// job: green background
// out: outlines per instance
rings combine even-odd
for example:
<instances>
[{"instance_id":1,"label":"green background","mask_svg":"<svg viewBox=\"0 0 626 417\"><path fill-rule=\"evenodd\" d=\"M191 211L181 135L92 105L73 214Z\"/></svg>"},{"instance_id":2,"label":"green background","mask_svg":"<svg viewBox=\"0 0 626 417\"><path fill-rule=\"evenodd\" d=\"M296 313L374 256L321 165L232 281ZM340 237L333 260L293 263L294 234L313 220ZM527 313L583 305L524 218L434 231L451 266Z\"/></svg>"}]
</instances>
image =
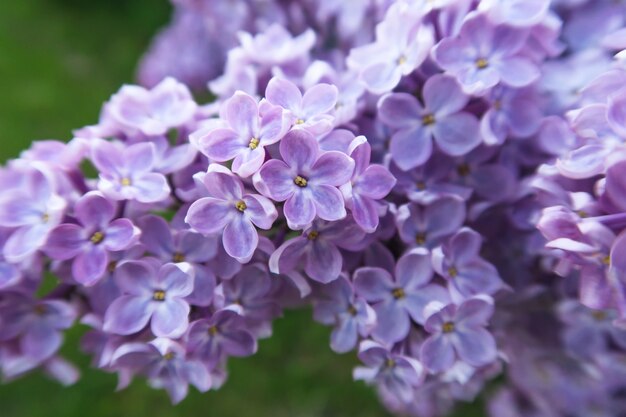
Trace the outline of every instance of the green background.
<instances>
[{"instance_id":1,"label":"green background","mask_svg":"<svg viewBox=\"0 0 626 417\"><path fill-rule=\"evenodd\" d=\"M329 330L311 321L310 310L291 312L275 323L273 337L260 343L259 353L251 358L230 360L229 364L230 378L221 390L199 395L193 388L189 397L176 407L172 407L165 393L149 389L143 380L137 380L126 390L115 394L116 377L89 368L89 358L79 352L77 346L83 328L73 329L68 336L62 353L80 367L83 377L74 387L65 388L36 372L0 388L0 417L142 416L271 417L373 417L388 416L379 403L373 390L351 379L351 370L357 362L354 353L339 356L330 351L328 344ZM132 83L137 61L157 29L168 21L170 10L167 0L3 0L0 4L0 162L15 157L35 139L70 139L72 129L97 122L100 106L122 83ZM458 411L457 416L476 417L483 415L478 406L470 406Z\"/></svg>"}]
</instances>

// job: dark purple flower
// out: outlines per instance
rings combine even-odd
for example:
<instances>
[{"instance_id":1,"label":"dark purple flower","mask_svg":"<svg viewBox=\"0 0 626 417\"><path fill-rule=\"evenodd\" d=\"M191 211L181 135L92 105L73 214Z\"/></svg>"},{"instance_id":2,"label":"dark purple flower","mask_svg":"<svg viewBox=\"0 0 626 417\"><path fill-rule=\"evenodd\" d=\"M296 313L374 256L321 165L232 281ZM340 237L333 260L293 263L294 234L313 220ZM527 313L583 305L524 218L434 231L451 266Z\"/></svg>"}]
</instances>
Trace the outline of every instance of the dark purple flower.
<instances>
[{"instance_id":1,"label":"dark purple flower","mask_svg":"<svg viewBox=\"0 0 626 417\"><path fill-rule=\"evenodd\" d=\"M450 369L458 359L476 367L484 366L496 360L497 350L494 338L485 328L493 313L493 301L488 297L468 299L458 306L450 304L429 316L425 324L425 330L431 334L424 342L421 348L420 356L424 365L430 372L437 373Z\"/></svg>"},{"instance_id":2,"label":"dark purple flower","mask_svg":"<svg viewBox=\"0 0 626 417\"><path fill-rule=\"evenodd\" d=\"M433 273L430 261L430 253L426 250L419 248L406 253L398 261L393 276L385 270L377 267L363 267L356 270L354 277L354 284L357 294L372 304L377 316L377 324L372 332L373 336L387 343L397 342L405 338L410 330L411 320L421 324L425 321L424 308L431 302L436 301L445 303L449 299L448 292L438 284L430 284Z\"/></svg>"},{"instance_id":3,"label":"dark purple flower","mask_svg":"<svg viewBox=\"0 0 626 417\"><path fill-rule=\"evenodd\" d=\"M399 207L396 216L396 222L400 237L404 242L411 246L419 246L431 249L440 244L442 240L456 232L464 223L466 214L465 203L460 197L449 195L435 199L424 205L414 203L410 203Z\"/></svg>"},{"instance_id":4,"label":"dark purple flower","mask_svg":"<svg viewBox=\"0 0 626 417\"><path fill-rule=\"evenodd\" d=\"M473 114L462 111L470 98L462 92L457 82L451 77L444 75L435 75L427 80L423 89L423 106L414 96L407 93L392 93L381 98L378 105L378 116L383 123L399 130L393 135L390 144L390 151L394 162L403 170L409 170L425 163L433 153L433 138L441 150L448 155L457 156L465 154L480 144L479 122Z\"/></svg>"},{"instance_id":5,"label":"dark purple flower","mask_svg":"<svg viewBox=\"0 0 626 417\"><path fill-rule=\"evenodd\" d=\"M124 295L114 301L107 310L104 319L104 331L125 335L140 332L150 321L152 333L158 337L179 337L186 331L188 326L189 304L184 299L193 291L193 269L189 263L169 263L162 266L158 270L150 263L142 261L130 261L121 265L116 276L118 285Z\"/></svg>"},{"instance_id":6,"label":"dark purple flower","mask_svg":"<svg viewBox=\"0 0 626 417\"><path fill-rule=\"evenodd\" d=\"M232 168L233 172L243 177L247 177L258 171L265 159L265 147L279 141L289 128L289 123L283 116L283 109L278 106L270 106L261 114L259 110L259 105L254 98L242 92L238 92L225 103L222 110L227 126L215 129L198 138L199 149L210 159L217 162L225 162L233 159Z\"/></svg>"},{"instance_id":7,"label":"dark purple flower","mask_svg":"<svg viewBox=\"0 0 626 417\"><path fill-rule=\"evenodd\" d=\"M364 340L359 347L359 358L367 367L358 367L354 369L353 374L354 379L378 384L380 388L384 390L386 394L391 395L403 402L408 403L412 401L415 389L421 385L425 376L424 368L421 363L412 357L392 352L387 348L380 344L370 340Z\"/></svg>"},{"instance_id":8,"label":"dark purple flower","mask_svg":"<svg viewBox=\"0 0 626 417\"><path fill-rule=\"evenodd\" d=\"M359 336L367 337L376 324L376 316L374 310L361 298L356 296L353 286L347 278L344 276L320 288L320 294L314 298L314 318L321 323L334 326L331 336L330 346L335 352L344 353L351 350L356 346Z\"/></svg>"},{"instance_id":9,"label":"dark purple flower","mask_svg":"<svg viewBox=\"0 0 626 417\"><path fill-rule=\"evenodd\" d=\"M92 148L92 161L99 172L98 188L105 196L114 200L136 200L142 203L152 203L165 200L169 196L170 190L166 178L160 173L152 172L155 167L156 161L155 146L151 143L139 143L125 147L121 145L103 140L96 140Z\"/></svg>"},{"instance_id":10,"label":"dark purple flower","mask_svg":"<svg viewBox=\"0 0 626 417\"><path fill-rule=\"evenodd\" d=\"M224 309L216 312L209 318L196 321L190 325L186 338L188 351L192 357L199 358L211 368L219 361L229 356L242 357L249 356L255 353L257 349L257 344L255 339L247 329L245 321L242 316L229 309Z\"/></svg>"},{"instance_id":11,"label":"dark purple flower","mask_svg":"<svg viewBox=\"0 0 626 417\"><path fill-rule=\"evenodd\" d=\"M186 358L185 348L177 342L164 338L158 338L148 343L133 342L125 344L119 347L112 356L112 364L114 368L129 369L136 373L146 376L153 387L166 389L173 403L178 403L184 399L188 392L188 384L193 384L200 392L206 392L211 388L212 382L211 376L205 365L200 361Z\"/></svg>"},{"instance_id":12,"label":"dark purple flower","mask_svg":"<svg viewBox=\"0 0 626 417\"><path fill-rule=\"evenodd\" d=\"M257 194L246 193L240 180L226 168L217 164L211 164L202 181L208 192L208 196L198 200L189 207L185 220L194 230L206 235L216 234L222 232L222 241L228 255L243 262L249 260L258 244L258 234L255 226L266 230L270 228L278 215L273 203L267 198Z\"/></svg>"},{"instance_id":13,"label":"dark purple flower","mask_svg":"<svg viewBox=\"0 0 626 417\"><path fill-rule=\"evenodd\" d=\"M349 155L355 162L355 168L351 180L340 188L356 223L368 233L375 232L379 222L379 213L381 204L377 200L383 199L392 189L396 181L387 168L377 164L370 164L371 152L371 147L364 136L358 136L353 142L349 150Z\"/></svg>"},{"instance_id":14,"label":"dark purple flower","mask_svg":"<svg viewBox=\"0 0 626 417\"><path fill-rule=\"evenodd\" d=\"M123 218L114 219L115 215L115 207L112 203L97 192L90 192L79 199L76 203L74 211L78 224L67 223L57 226L50 234L45 246L45 251L47 255L56 260L65 260L74 259L72 265L72 274L75 280L81 284L92 287L104 274L109 262L109 252L125 250L136 243L139 239L140 231L129 219Z\"/></svg>"},{"instance_id":15,"label":"dark purple flower","mask_svg":"<svg viewBox=\"0 0 626 417\"><path fill-rule=\"evenodd\" d=\"M297 130L287 134L280 142L280 153L284 161L274 159L265 163L259 172L255 185L265 194L276 201L285 201L284 213L290 228L295 230L302 229L311 223L316 216L324 220L332 221L341 219L347 216L342 195L337 188L349 182L353 172L355 164L353 160L341 152L331 151L321 153L316 139L307 131Z\"/></svg>"},{"instance_id":16,"label":"dark purple flower","mask_svg":"<svg viewBox=\"0 0 626 417\"><path fill-rule=\"evenodd\" d=\"M466 93L471 94L481 94L501 82L512 87L521 87L529 85L538 78L540 74L534 63L520 53L526 42L528 31L503 24L494 25L485 14L477 14L465 20L458 36L453 38L445 38L436 45L432 52L434 59L442 68L456 77Z\"/></svg>"}]
</instances>

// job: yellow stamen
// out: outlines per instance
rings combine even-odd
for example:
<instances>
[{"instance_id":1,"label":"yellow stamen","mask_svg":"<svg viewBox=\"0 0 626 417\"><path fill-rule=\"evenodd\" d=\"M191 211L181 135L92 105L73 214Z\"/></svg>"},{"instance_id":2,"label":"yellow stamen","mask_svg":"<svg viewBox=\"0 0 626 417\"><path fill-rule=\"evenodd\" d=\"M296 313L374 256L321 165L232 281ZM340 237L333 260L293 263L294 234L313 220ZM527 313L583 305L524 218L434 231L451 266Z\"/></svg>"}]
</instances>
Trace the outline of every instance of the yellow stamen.
<instances>
[{"instance_id":1,"label":"yellow stamen","mask_svg":"<svg viewBox=\"0 0 626 417\"><path fill-rule=\"evenodd\" d=\"M249 148L253 150L257 148L259 144L260 140L258 138L252 137L249 143Z\"/></svg>"},{"instance_id":2,"label":"yellow stamen","mask_svg":"<svg viewBox=\"0 0 626 417\"><path fill-rule=\"evenodd\" d=\"M442 331L445 333L450 333L454 331L455 327L454 323L450 322L445 322L442 327Z\"/></svg>"},{"instance_id":3,"label":"yellow stamen","mask_svg":"<svg viewBox=\"0 0 626 417\"><path fill-rule=\"evenodd\" d=\"M153 300L156 301L164 301L165 299L166 294L165 291L161 290L155 290L153 294Z\"/></svg>"},{"instance_id":4,"label":"yellow stamen","mask_svg":"<svg viewBox=\"0 0 626 417\"><path fill-rule=\"evenodd\" d=\"M41 219L43 223L47 223L49 221L50 217L48 213L44 213L41 217Z\"/></svg>"},{"instance_id":5,"label":"yellow stamen","mask_svg":"<svg viewBox=\"0 0 626 417\"><path fill-rule=\"evenodd\" d=\"M245 202L241 200L235 203L235 205L236 209L241 212L244 212L247 208L247 206Z\"/></svg>"},{"instance_id":6,"label":"yellow stamen","mask_svg":"<svg viewBox=\"0 0 626 417\"><path fill-rule=\"evenodd\" d=\"M130 186L132 182L131 181L129 178L122 178L120 182L122 186Z\"/></svg>"},{"instance_id":7,"label":"yellow stamen","mask_svg":"<svg viewBox=\"0 0 626 417\"><path fill-rule=\"evenodd\" d=\"M593 318L598 321L602 321L606 319L607 318L607 314L603 311L600 310L596 310L591 313Z\"/></svg>"},{"instance_id":8,"label":"yellow stamen","mask_svg":"<svg viewBox=\"0 0 626 417\"><path fill-rule=\"evenodd\" d=\"M470 174L470 168L468 164L464 163L463 163L457 166L457 172L460 176L464 177Z\"/></svg>"},{"instance_id":9,"label":"yellow stamen","mask_svg":"<svg viewBox=\"0 0 626 417\"><path fill-rule=\"evenodd\" d=\"M423 181L418 181L416 184L416 188L420 191L422 191L426 189L426 183Z\"/></svg>"},{"instance_id":10,"label":"yellow stamen","mask_svg":"<svg viewBox=\"0 0 626 417\"><path fill-rule=\"evenodd\" d=\"M396 288L392 290L392 294L395 299L401 299L405 297L406 295L405 291L401 288Z\"/></svg>"},{"instance_id":11,"label":"yellow stamen","mask_svg":"<svg viewBox=\"0 0 626 417\"><path fill-rule=\"evenodd\" d=\"M210 336L215 336L218 332L218 330L216 326L211 326L208 330L208 332Z\"/></svg>"},{"instance_id":12,"label":"yellow stamen","mask_svg":"<svg viewBox=\"0 0 626 417\"><path fill-rule=\"evenodd\" d=\"M299 175L294 179L294 183L300 187L306 187L308 182L307 179Z\"/></svg>"},{"instance_id":13,"label":"yellow stamen","mask_svg":"<svg viewBox=\"0 0 626 417\"><path fill-rule=\"evenodd\" d=\"M308 233L307 238L309 240L314 240L319 236L319 232L318 232L314 230Z\"/></svg>"},{"instance_id":14,"label":"yellow stamen","mask_svg":"<svg viewBox=\"0 0 626 417\"><path fill-rule=\"evenodd\" d=\"M480 58L476 60L475 64L478 69L484 69L488 67L489 65L488 61L487 60L483 58Z\"/></svg>"},{"instance_id":15,"label":"yellow stamen","mask_svg":"<svg viewBox=\"0 0 626 417\"><path fill-rule=\"evenodd\" d=\"M496 100L493 104L493 108L497 111L501 110L502 108L502 104L500 100Z\"/></svg>"},{"instance_id":16,"label":"yellow stamen","mask_svg":"<svg viewBox=\"0 0 626 417\"><path fill-rule=\"evenodd\" d=\"M90 238L90 241L95 245L99 244L100 243L103 241L105 236L104 235L102 232L98 231L99 232L95 232Z\"/></svg>"},{"instance_id":17,"label":"yellow stamen","mask_svg":"<svg viewBox=\"0 0 626 417\"><path fill-rule=\"evenodd\" d=\"M610 255L607 255L602 258L602 262L603 264L609 266L611 262L611 258Z\"/></svg>"},{"instance_id":18,"label":"yellow stamen","mask_svg":"<svg viewBox=\"0 0 626 417\"><path fill-rule=\"evenodd\" d=\"M433 125L435 122L436 121L434 115L432 114L427 114L422 117L422 124L425 126Z\"/></svg>"},{"instance_id":19,"label":"yellow stamen","mask_svg":"<svg viewBox=\"0 0 626 417\"><path fill-rule=\"evenodd\" d=\"M426 242L426 234L424 233L418 233L416 236L415 240L416 244L420 245L424 245Z\"/></svg>"},{"instance_id":20,"label":"yellow stamen","mask_svg":"<svg viewBox=\"0 0 626 417\"><path fill-rule=\"evenodd\" d=\"M397 65L402 65L406 63L407 61L407 60L406 56L402 55L398 57L397 61Z\"/></svg>"},{"instance_id":21,"label":"yellow stamen","mask_svg":"<svg viewBox=\"0 0 626 417\"><path fill-rule=\"evenodd\" d=\"M454 267L450 267L448 270L448 274L451 278L455 278L458 274L458 270Z\"/></svg>"},{"instance_id":22,"label":"yellow stamen","mask_svg":"<svg viewBox=\"0 0 626 417\"><path fill-rule=\"evenodd\" d=\"M164 359L169 361L175 358L175 353L173 352L169 352L164 355L163 356Z\"/></svg>"},{"instance_id":23,"label":"yellow stamen","mask_svg":"<svg viewBox=\"0 0 626 417\"><path fill-rule=\"evenodd\" d=\"M107 266L107 270L109 273L113 273L115 270L117 266L117 262L115 261L111 261Z\"/></svg>"},{"instance_id":24,"label":"yellow stamen","mask_svg":"<svg viewBox=\"0 0 626 417\"><path fill-rule=\"evenodd\" d=\"M173 261L176 263L184 262L185 260L185 255L182 253L178 252L173 255Z\"/></svg>"},{"instance_id":25,"label":"yellow stamen","mask_svg":"<svg viewBox=\"0 0 626 417\"><path fill-rule=\"evenodd\" d=\"M301 125L305 123L306 122L302 119L297 119L295 122L296 125Z\"/></svg>"},{"instance_id":26,"label":"yellow stamen","mask_svg":"<svg viewBox=\"0 0 626 417\"><path fill-rule=\"evenodd\" d=\"M348 313L353 317L357 315L357 309L352 305L351 304L348 308Z\"/></svg>"},{"instance_id":27,"label":"yellow stamen","mask_svg":"<svg viewBox=\"0 0 626 417\"><path fill-rule=\"evenodd\" d=\"M393 368L396 364L394 360L392 359L387 359L385 363L385 366L388 368Z\"/></svg>"}]
</instances>

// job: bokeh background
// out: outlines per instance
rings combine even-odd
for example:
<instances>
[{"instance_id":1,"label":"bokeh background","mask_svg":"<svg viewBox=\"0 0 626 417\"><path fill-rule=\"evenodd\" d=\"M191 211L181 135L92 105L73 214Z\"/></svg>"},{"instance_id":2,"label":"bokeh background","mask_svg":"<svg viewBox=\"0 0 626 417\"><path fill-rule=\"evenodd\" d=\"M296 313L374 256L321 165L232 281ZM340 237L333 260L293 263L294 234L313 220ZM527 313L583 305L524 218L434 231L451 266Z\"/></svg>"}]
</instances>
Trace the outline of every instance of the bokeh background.
<instances>
[{"instance_id":1,"label":"bokeh background","mask_svg":"<svg viewBox=\"0 0 626 417\"><path fill-rule=\"evenodd\" d=\"M352 381L351 372L357 361L354 353L338 355L330 351L328 344L330 330L311 321L311 311L289 311L287 316L276 321L272 338L260 342L259 353L253 357L229 361L230 378L221 390L200 394L192 389L189 397L176 407L171 406L166 393L149 389L140 378L123 392L115 393L116 377L90 368L88 357L79 352L78 343L85 329L78 327L69 333L62 353L81 368L82 378L75 386L64 388L37 372L6 385L0 385L0 417L84 417L136 416L273 417L381 417L389 415L378 402L376 394L362 383ZM0 0L0 163L16 156L35 139L71 139L71 129L95 123L102 103L124 83L132 83L136 64L157 29L167 23L171 9L167 0ZM454 416L478 417L483 415L480 404L463 406Z\"/></svg>"}]
</instances>

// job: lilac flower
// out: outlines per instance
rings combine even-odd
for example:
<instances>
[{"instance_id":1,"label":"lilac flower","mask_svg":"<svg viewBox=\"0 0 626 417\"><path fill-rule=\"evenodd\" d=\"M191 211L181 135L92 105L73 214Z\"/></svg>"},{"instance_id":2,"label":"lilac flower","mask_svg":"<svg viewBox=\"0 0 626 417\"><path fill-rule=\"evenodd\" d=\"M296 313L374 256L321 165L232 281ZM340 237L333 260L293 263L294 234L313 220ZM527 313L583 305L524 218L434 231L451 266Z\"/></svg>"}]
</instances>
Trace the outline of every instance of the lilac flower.
<instances>
[{"instance_id":1,"label":"lilac flower","mask_svg":"<svg viewBox=\"0 0 626 417\"><path fill-rule=\"evenodd\" d=\"M377 267L363 267L356 270L354 277L354 286L358 294L373 305L377 318L377 325L372 332L373 336L387 343L393 343L401 340L406 337L409 332L411 319L420 324L425 321L424 309L428 303L434 301L445 302L449 299L446 289L436 284L430 284L433 272L428 251L418 248L407 253L398 260L393 276L385 270Z\"/></svg>"},{"instance_id":2,"label":"lilac flower","mask_svg":"<svg viewBox=\"0 0 626 417\"><path fill-rule=\"evenodd\" d=\"M99 172L98 188L106 197L115 200L136 200L142 203L152 203L165 200L169 196L170 190L166 178L160 173L152 172L155 165L155 149L153 143L139 143L123 148L113 143L102 140L96 140L92 148L92 161Z\"/></svg>"},{"instance_id":3,"label":"lilac flower","mask_svg":"<svg viewBox=\"0 0 626 417\"><path fill-rule=\"evenodd\" d=\"M355 380L363 380L370 383L375 382L388 394L394 396L404 403L408 403L413 400L413 394L415 389L422 384L425 374L422 364L414 358L396 353L390 351L382 345L370 340L364 340L359 347L359 358L367 367L358 367L354 369L353 376Z\"/></svg>"},{"instance_id":4,"label":"lilac flower","mask_svg":"<svg viewBox=\"0 0 626 417\"><path fill-rule=\"evenodd\" d=\"M424 106L412 95L405 93L393 93L382 97L378 105L378 116L382 122L389 126L399 129L392 137L390 144L390 149L393 160L401 169L406 170L419 166L426 162L433 152L432 145L433 138L441 150L448 155L457 156L464 154L475 148L481 141L479 130L479 123L475 116L469 113L461 111L468 102L468 97L462 92L454 79L444 75L435 75L426 82L423 89Z\"/></svg>"},{"instance_id":5,"label":"lilac flower","mask_svg":"<svg viewBox=\"0 0 626 417\"><path fill-rule=\"evenodd\" d=\"M433 266L436 272L448 280L448 288L453 300L460 300L480 294L492 295L504 286L495 267L479 256L482 240L481 236L473 230L464 227L440 247L436 248L433 252Z\"/></svg>"},{"instance_id":6,"label":"lilac flower","mask_svg":"<svg viewBox=\"0 0 626 417\"><path fill-rule=\"evenodd\" d=\"M18 337L20 352L36 364L40 363L54 355L61 346L63 338L61 331L69 328L74 322L77 316L77 311L75 307L64 301L58 300L34 300L18 294L13 294L0 299L0 341L6 341Z\"/></svg>"},{"instance_id":7,"label":"lilac flower","mask_svg":"<svg viewBox=\"0 0 626 417\"><path fill-rule=\"evenodd\" d=\"M458 359L476 367L484 366L496 360L497 350L494 338L485 328L493 313L493 301L488 297L468 299L458 306L450 304L428 317L425 324L425 330L431 334L424 342L421 348L420 356L424 365L430 372L437 373L450 369Z\"/></svg>"},{"instance_id":8,"label":"lilac flower","mask_svg":"<svg viewBox=\"0 0 626 417\"><path fill-rule=\"evenodd\" d=\"M173 230L163 218L150 215L139 219L138 224L142 230L141 241L148 251L165 262L186 262L192 265L194 269L194 289L192 294L186 298L191 305L207 306L211 303L216 282L215 271L203 264L215 258L218 252L217 239L206 237L188 230Z\"/></svg>"},{"instance_id":9,"label":"lilac flower","mask_svg":"<svg viewBox=\"0 0 626 417\"><path fill-rule=\"evenodd\" d=\"M181 126L190 121L196 112L197 107L187 87L174 79L167 77L151 90L147 90L139 86L123 86L118 93L113 96L106 106L106 113L126 134L134 134L138 133L148 136L162 135L172 128Z\"/></svg>"},{"instance_id":10,"label":"lilac flower","mask_svg":"<svg viewBox=\"0 0 626 417\"><path fill-rule=\"evenodd\" d=\"M419 246L431 249L440 244L444 239L457 231L464 224L466 212L464 201L460 197L454 196L443 196L423 205L419 205L414 203L410 203L399 207L396 216L396 222L400 237L404 242L412 246Z\"/></svg>"},{"instance_id":11,"label":"lilac flower","mask_svg":"<svg viewBox=\"0 0 626 417\"><path fill-rule=\"evenodd\" d=\"M0 228L0 291L4 290L19 283L22 279L22 272L20 266L9 262L4 257L3 252L3 248L10 234L9 229L4 229Z\"/></svg>"},{"instance_id":12,"label":"lilac flower","mask_svg":"<svg viewBox=\"0 0 626 417\"><path fill-rule=\"evenodd\" d=\"M135 244L139 240L140 231L129 219L121 218L113 220L115 213L115 207L111 202L96 192L86 194L77 201L74 210L76 218L79 224L68 223L59 225L50 233L44 251L54 260L65 260L74 259L72 266L72 273L75 280L83 285L92 286L103 276L109 263L109 252L124 250Z\"/></svg>"},{"instance_id":13,"label":"lilac flower","mask_svg":"<svg viewBox=\"0 0 626 417\"><path fill-rule=\"evenodd\" d=\"M384 20L376 26L376 42L352 49L347 59L348 66L360 72L360 78L370 92L380 94L391 91L400 81L401 77L409 74L421 65L428 56L428 53L434 42L433 30L430 26L423 24L420 13L411 6L402 2L397 2L389 8Z\"/></svg>"},{"instance_id":14,"label":"lilac flower","mask_svg":"<svg viewBox=\"0 0 626 417\"><path fill-rule=\"evenodd\" d=\"M148 343L133 342L122 345L113 353L112 362L114 367L130 369L134 372L146 376L153 387L166 389L173 403L177 404L186 397L188 390L188 384L193 384L200 392L206 392L211 388L212 382L210 373L204 364L200 361L186 358L185 348L177 342L164 338L158 338Z\"/></svg>"},{"instance_id":15,"label":"lilac flower","mask_svg":"<svg viewBox=\"0 0 626 417\"><path fill-rule=\"evenodd\" d=\"M342 219L346 214L343 198L340 191L336 188L349 182L355 166L354 161L345 154L335 151L321 153L317 142L311 134L305 131L297 130L287 134L280 142L280 151L283 161L276 159L266 162L258 173L258 179L255 183L262 182L261 186L257 185L257 189L263 189L268 196L276 201L285 201L284 213L290 228L295 230L304 228L314 220L316 216L324 220L332 221Z\"/></svg>"},{"instance_id":16,"label":"lilac flower","mask_svg":"<svg viewBox=\"0 0 626 417\"><path fill-rule=\"evenodd\" d=\"M444 38L432 51L433 57L442 68L455 76L467 94L482 94L500 82L513 87L523 87L529 85L538 78L539 72L535 65L520 53L525 44L529 31L520 28L516 28L503 24L495 25L483 14L478 14L465 20L458 36L454 38Z\"/></svg>"},{"instance_id":17,"label":"lilac flower","mask_svg":"<svg viewBox=\"0 0 626 417\"><path fill-rule=\"evenodd\" d=\"M245 322L242 316L231 310L226 309L215 312L209 319L203 319L191 323L186 338L190 355L200 359L211 368L226 356L244 357L252 355L257 349L257 343L253 336L247 331Z\"/></svg>"},{"instance_id":18,"label":"lilac flower","mask_svg":"<svg viewBox=\"0 0 626 417\"><path fill-rule=\"evenodd\" d=\"M265 159L265 147L279 141L289 127L283 117L282 107L276 106L264 110L263 114L259 114L259 106L254 98L242 92L238 92L223 105L223 113L228 126L210 131L207 135L199 138L200 150L213 161L222 162L233 160L232 171L243 177L247 177L258 171Z\"/></svg>"},{"instance_id":19,"label":"lilac flower","mask_svg":"<svg viewBox=\"0 0 626 417\"><path fill-rule=\"evenodd\" d=\"M354 140L349 149L349 155L355 162L355 168L350 182L343 185L341 190L347 205L351 211L355 222L367 232L374 232L378 225L379 219L379 204L376 200L381 200L389 193L395 184L395 180L388 170L383 165L370 164L371 148L365 137L361 136Z\"/></svg>"},{"instance_id":20,"label":"lilac flower","mask_svg":"<svg viewBox=\"0 0 626 417\"><path fill-rule=\"evenodd\" d=\"M376 324L376 316L373 309L361 298L355 295L353 286L346 277L342 277L320 288L321 296L314 301L314 318L321 323L334 326L331 336L331 347L335 352L342 353L352 350L357 344L358 336L367 337Z\"/></svg>"},{"instance_id":21,"label":"lilac flower","mask_svg":"<svg viewBox=\"0 0 626 417\"><path fill-rule=\"evenodd\" d=\"M506 23L511 25L525 27L535 25L543 21L547 14L550 6L550 0L489 0L481 2L478 10L485 10L494 21L500 23Z\"/></svg>"},{"instance_id":22,"label":"lilac flower","mask_svg":"<svg viewBox=\"0 0 626 417\"><path fill-rule=\"evenodd\" d=\"M162 266L157 271L154 265L144 261L130 261L121 265L116 277L118 285L124 294L113 302L106 312L104 319L104 331L125 335L133 334L142 330L150 321L152 333L158 337L179 337L187 330L188 325L189 305L183 298L189 295L193 289L193 268L188 263L169 263Z\"/></svg>"},{"instance_id":23,"label":"lilac flower","mask_svg":"<svg viewBox=\"0 0 626 417\"><path fill-rule=\"evenodd\" d=\"M328 114L334 107L337 101L338 91L334 85L326 84L318 84L308 89L303 95L296 85L285 79L277 78L273 78L268 84L266 91L266 98L268 102L289 111L295 128L306 130L315 135L320 135L328 132L332 129L333 116Z\"/></svg>"},{"instance_id":24,"label":"lilac flower","mask_svg":"<svg viewBox=\"0 0 626 417\"><path fill-rule=\"evenodd\" d=\"M54 191L54 187L42 172L35 170L30 170L26 172L19 172L20 176L17 183L7 184L0 199L0 227L14 229L4 244L3 253L5 258L11 262L19 262L25 260L43 246L50 231L61 221L66 204L65 200ZM16 188L7 188L12 185Z\"/></svg>"},{"instance_id":25,"label":"lilac flower","mask_svg":"<svg viewBox=\"0 0 626 417\"><path fill-rule=\"evenodd\" d=\"M304 270L311 279L323 283L328 283L338 278L341 272L343 261L339 248L349 249L357 249L363 242L365 234L359 226L350 218L346 218L346 220L330 223L319 221L314 222L311 226L303 231L302 235L286 241L272 254L269 260L269 267L272 273L289 273L299 266L304 266Z\"/></svg>"},{"instance_id":26,"label":"lilac flower","mask_svg":"<svg viewBox=\"0 0 626 417\"><path fill-rule=\"evenodd\" d=\"M199 199L190 206L185 220L194 230L207 235L223 232L222 241L228 255L245 263L252 255L258 244L258 235L255 226L266 230L270 229L278 214L272 202L263 196L256 194L245 193L242 182L226 168L216 164L211 164L203 180L205 186L209 196Z\"/></svg>"}]
</instances>

